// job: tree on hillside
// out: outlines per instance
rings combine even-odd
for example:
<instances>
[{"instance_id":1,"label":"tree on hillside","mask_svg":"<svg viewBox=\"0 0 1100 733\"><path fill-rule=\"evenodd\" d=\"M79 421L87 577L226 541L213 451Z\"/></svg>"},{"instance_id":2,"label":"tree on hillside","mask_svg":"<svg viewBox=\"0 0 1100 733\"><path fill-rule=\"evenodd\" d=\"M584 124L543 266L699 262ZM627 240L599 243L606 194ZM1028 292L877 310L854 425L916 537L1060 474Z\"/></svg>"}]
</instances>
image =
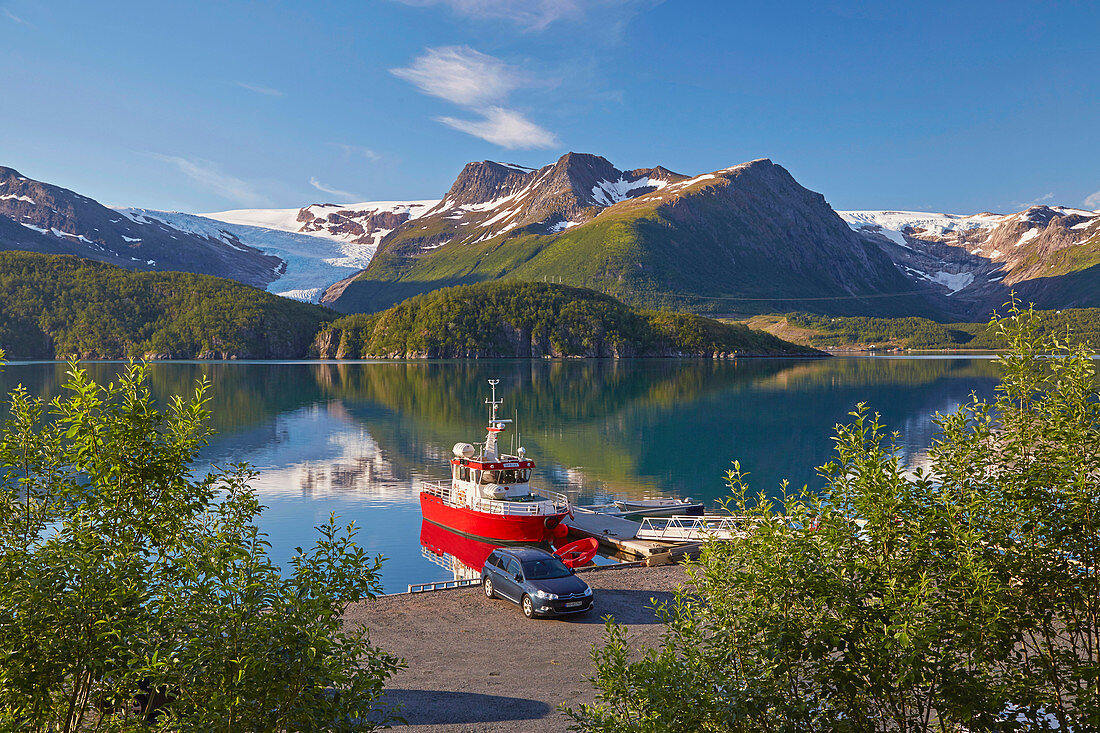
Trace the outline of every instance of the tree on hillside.
<instances>
[{"instance_id":1,"label":"tree on hillside","mask_svg":"<svg viewBox=\"0 0 1100 733\"><path fill-rule=\"evenodd\" d=\"M707 543L699 561L689 566L691 585L660 610L665 629L661 645L640 651L632 648L627 628L609 622L603 647L594 650L596 703L567 711L581 731L923 731L1100 730L1100 404L1090 352L1041 332L1032 312L1015 309L998 326L1009 351L1001 358L1003 377L993 404L973 400L950 415L936 415L938 433L923 469L904 465L895 439L862 404L850 424L837 427L835 460L820 469L826 485L820 493L782 491L780 500L750 492L736 464L730 475L730 511L742 517L743 537Z\"/></svg>"},{"instance_id":2,"label":"tree on hillside","mask_svg":"<svg viewBox=\"0 0 1100 733\"><path fill-rule=\"evenodd\" d=\"M190 467L210 432L206 425L207 383L200 383L189 400L177 397L162 411L152 404L144 365L131 364L113 384L99 385L73 362L62 395L47 403L18 388L11 394L10 416L0 437L0 730L37 731L111 730L254 731L374 730L390 719L375 709L386 680L402 662L367 643L365 628L344 629L342 617L345 604L378 594L381 558L369 558L355 543L355 527L337 528L334 517L321 527L315 547L297 553L286 576L267 557L268 544L254 523L262 508L248 485L253 473L242 464L195 477Z\"/></svg>"}]
</instances>

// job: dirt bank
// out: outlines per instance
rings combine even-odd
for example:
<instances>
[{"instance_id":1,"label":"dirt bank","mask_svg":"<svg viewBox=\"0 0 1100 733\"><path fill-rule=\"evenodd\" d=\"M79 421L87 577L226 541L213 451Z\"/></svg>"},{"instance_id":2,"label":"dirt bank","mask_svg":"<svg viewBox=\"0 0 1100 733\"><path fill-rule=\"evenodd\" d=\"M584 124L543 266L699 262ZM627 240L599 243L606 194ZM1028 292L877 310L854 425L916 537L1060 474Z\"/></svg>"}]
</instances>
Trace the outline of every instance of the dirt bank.
<instances>
[{"instance_id":1,"label":"dirt bank","mask_svg":"<svg viewBox=\"0 0 1100 733\"><path fill-rule=\"evenodd\" d=\"M404 705L404 713L412 731L441 731L555 733L568 729L569 721L556 710L561 702L574 706L592 700L590 649L601 640L604 616L610 615L627 625L639 644L654 644L662 630L651 607L657 602L671 599L673 590L688 580L681 566L649 568L614 568L581 574L594 590L597 604L589 614L571 618L527 620L514 603L485 599L480 586L412 595L388 596L349 608L347 622L367 624L372 642L405 658L410 668L396 675L388 685L387 702Z\"/></svg>"}]
</instances>

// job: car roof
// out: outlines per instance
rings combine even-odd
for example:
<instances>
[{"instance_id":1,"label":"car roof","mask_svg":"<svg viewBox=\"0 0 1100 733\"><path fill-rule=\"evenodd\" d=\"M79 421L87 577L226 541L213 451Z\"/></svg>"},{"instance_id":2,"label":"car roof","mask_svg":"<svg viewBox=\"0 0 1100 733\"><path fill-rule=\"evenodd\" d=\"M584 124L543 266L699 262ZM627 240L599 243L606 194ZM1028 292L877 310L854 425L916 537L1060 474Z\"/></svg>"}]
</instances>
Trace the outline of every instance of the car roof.
<instances>
[{"instance_id":1,"label":"car roof","mask_svg":"<svg viewBox=\"0 0 1100 733\"><path fill-rule=\"evenodd\" d=\"M533 547L520 547L498 548L499 553L512 555L522 562L527 561L545 559L549 557L555 557L553 554L539 548Z\"/></svg>"}]
</instances>

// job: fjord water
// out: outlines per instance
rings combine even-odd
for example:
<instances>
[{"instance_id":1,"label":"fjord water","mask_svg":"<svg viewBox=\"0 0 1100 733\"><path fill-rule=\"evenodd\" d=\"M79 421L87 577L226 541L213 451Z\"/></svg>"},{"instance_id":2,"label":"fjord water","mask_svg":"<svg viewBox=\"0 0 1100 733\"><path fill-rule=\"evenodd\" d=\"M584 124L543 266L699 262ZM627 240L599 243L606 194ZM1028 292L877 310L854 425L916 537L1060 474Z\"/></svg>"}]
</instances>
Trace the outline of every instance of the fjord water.
<instances>
[{"instance_id":1,"label":"fjord water","mask_svg":"<svg viewBox=\"0 0 1100 733\"><path fill-rule=\"evenodd\" d=\"M486 379L500 378L501 416L516 419L522 443L538 466L533 484L569 493L581 503L603 502L612 496L688 495L709 504L726 495L724 476L735 458L749 474L751 487L776 492L783 478L795 486L821 486L814 468L830 460L833 428L859 402L866 402L889 429L901 431L900 448L907 460L918 464L934 437L933 413L950 411L973 394L991 399L999 368L990 357L841 357L819 360L535 360L460 362L175 362L150 364L151 387L157 400L188 392L203 374L213 383L212 420L216 433L196 468L246 461L261 472L253 485L266 508L260 525L270 538L272 558L284 564L296 547L312 544L315 527L333 512L360 527L359 540L369 551L387 556L382 576L387 592L403 591L408 583L449 579L451 574L421 555L418 489L420 480L446 478L452 444L484 441ZM20 383L44 398L56 395L65 379L66 365L51 363L9 363L0 374L5 393ZM92 363L86 366L95 379L108 382L123 366L117 363ZM504 434L503 446L510 447L514 429Z\"/></svg>"}]
</instances>

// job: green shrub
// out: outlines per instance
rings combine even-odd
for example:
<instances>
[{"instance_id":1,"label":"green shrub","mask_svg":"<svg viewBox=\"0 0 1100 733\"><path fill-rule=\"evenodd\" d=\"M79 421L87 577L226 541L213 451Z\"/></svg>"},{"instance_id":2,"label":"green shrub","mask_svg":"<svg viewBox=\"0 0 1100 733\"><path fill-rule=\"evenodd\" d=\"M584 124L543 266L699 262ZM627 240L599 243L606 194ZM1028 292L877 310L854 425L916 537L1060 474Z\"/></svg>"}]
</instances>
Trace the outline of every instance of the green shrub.
<instances>
[{"instance_id":1,"label":"green shrub","mask_svg":"<svg viewBox=\"0 0 1100 733\"><path fill-rule=\"evenodd\" d=\"M147 730L153 716L156 729L178 731L260 731L373 730L389 718L375 709L385 681L401 665L397 659L369 645L363 628L344 629L343 612L348 603L378 594L380 558L370 558L354 543L355 527L339 529L331 517L312 549L297 553L286 576L268 559L266 538L254 525L261 508L248 485L252 472L242 464L195 477L190 466L207 437L204 382L188 401L178 397L162 412L151 403L144 367L132 364L115 384L98 385L73 363L64 395L46 404L20 388L12 394L11 416L0 437L0 731Z\"/></svg>"},{"instance_id":2,"label":"green shrub","mask_svg":"<svg viewBox=\"0 0 1100 733\"><path fill-rule=\"evenodd\" d=\"M582 731L931 731L1096 730L1100 728L1100 403L1090 352L1044 333L1042 317L1015 309L995 326L1007 351L1001 359L1003 377L995 403L974 401L935 419L939 431L923 469L904 466L895 439L862 404L849 425L837 426L835 459L820 470L827 487L819 494L784 490L781 502L750 491L736 464L728 479L733 496L728 507L747 531L733 540L707 542L699 562L689 565L690 585L659 610L665 627L662 644L652 649L633 649L625 628L610 622L603 647L594 650L597 703L567 711Z\"/></svg>"}]
</instances>

